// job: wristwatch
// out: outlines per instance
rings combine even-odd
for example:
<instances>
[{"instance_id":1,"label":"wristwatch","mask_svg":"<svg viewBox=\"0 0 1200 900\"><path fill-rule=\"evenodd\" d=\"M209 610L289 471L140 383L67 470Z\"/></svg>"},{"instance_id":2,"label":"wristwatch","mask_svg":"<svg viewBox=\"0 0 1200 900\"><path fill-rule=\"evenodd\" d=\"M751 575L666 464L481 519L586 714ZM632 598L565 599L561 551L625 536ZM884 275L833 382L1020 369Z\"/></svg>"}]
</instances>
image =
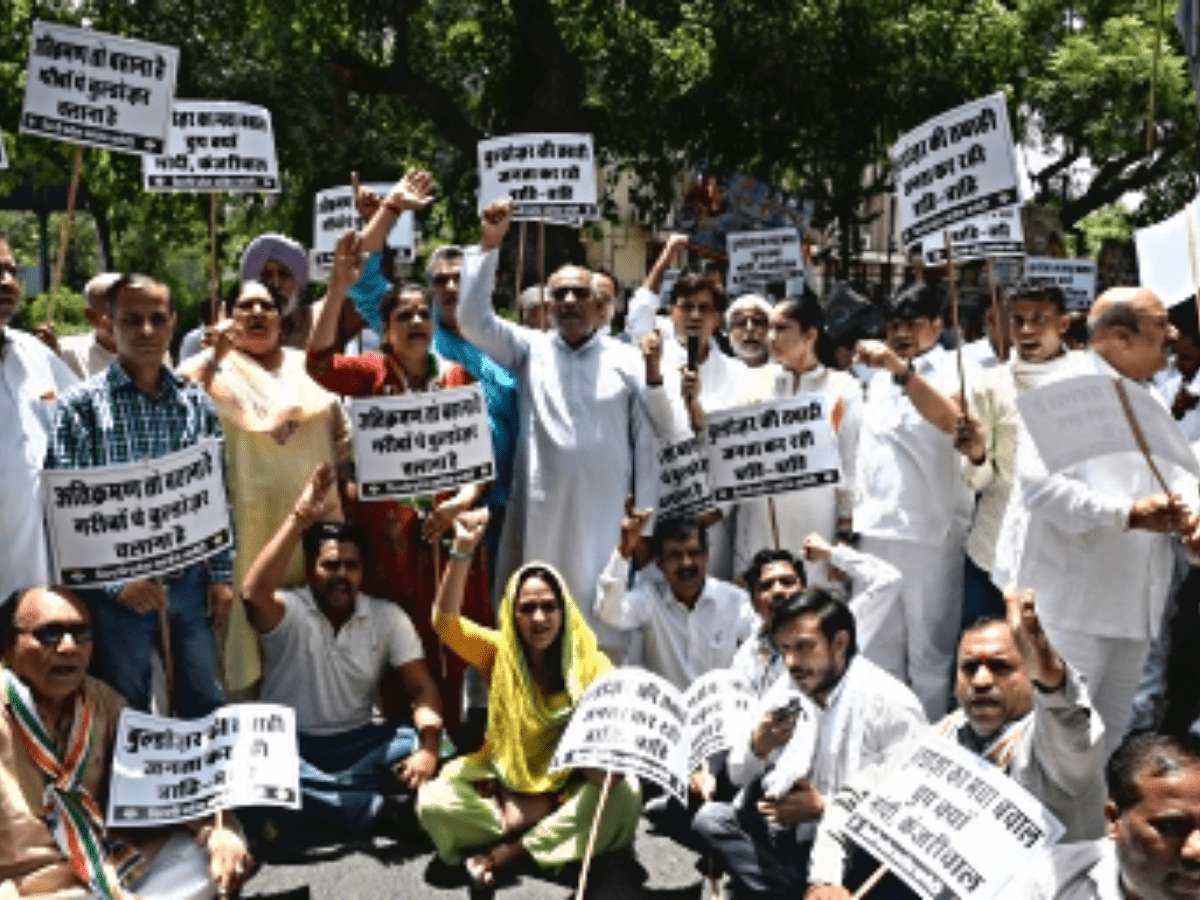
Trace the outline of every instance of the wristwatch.
<instances>
[{"instance_id":1,"label":"wristwatch","mask_svg":"<svg viewBox=\"0 0 1200 900\"><path fill-rule=\"evenodd\" d=\"M915 374L915 368L912 359L909 359L905 370L899 374L893 374L893 381L898 385L902 387L906 387L913 374Z\"/></svg>"}]
</instances>

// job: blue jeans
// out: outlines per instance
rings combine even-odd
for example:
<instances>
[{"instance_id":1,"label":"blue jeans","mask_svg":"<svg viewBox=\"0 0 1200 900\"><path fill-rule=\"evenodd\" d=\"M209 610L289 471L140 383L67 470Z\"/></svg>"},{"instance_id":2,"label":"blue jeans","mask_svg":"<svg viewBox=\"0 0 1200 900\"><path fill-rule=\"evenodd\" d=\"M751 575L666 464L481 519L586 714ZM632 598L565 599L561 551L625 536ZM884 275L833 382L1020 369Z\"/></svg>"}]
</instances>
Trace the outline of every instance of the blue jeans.
<instances>
[{"instance_id":1,"label":"blue jeans","mask_svg":"<svg viewBox=\"0 0 1200 900\"><path fill-rule=\"evenodd\" d=\"M187 719L203 717L224 703L223 693L217 678L217 659L215 641L208 613L208 566L201 561L166 579L171 652L173 657L173 703L175 715ZM135 709L149 712L152 652L161 644L159 612L138 613L123 606L102 589L82 592L91 612L96 635L95 649L101 677Z\"/></svg>"},{"instance_id":2,"label":"blue jeans","mask_svg":"<svg viewBox=\"0 0 1200 900\"><path fill-rule=\"evenodd\" d=\"M961 626L963 631L980 619L986 617L1004 618L1006 614L1006 607L1002 591L993 584L989 573L980 568L969 556L964 556L964 587Z\"/></svg>"},{"instance_id":3,"label":"blue jeans","mask_svg":"<svg viewBox=\"0 0 1200 900\"><path fill-rule=\"evenodd\" d=\"M412 754L418 748L418 735L411 725L390 721L364 725L350 731L327 735L298 734L302 804L300 816L307 823L330 825L355 833L362 833L368 830L385 794L399 792L399 785L391 768Z\"/></svg>"}]
</instances>

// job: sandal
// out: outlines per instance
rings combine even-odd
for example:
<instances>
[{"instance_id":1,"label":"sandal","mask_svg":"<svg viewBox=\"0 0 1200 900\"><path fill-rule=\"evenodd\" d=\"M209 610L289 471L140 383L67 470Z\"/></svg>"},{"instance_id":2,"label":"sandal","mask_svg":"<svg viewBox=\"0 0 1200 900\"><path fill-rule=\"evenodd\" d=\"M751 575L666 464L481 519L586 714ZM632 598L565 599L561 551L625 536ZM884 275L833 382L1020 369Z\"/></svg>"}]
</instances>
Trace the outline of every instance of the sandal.
<instances>
[{"instance_id":1,"label":"sandal","mask_svg":"<svg viewBox=\"0 0 1200 900\"><path fill-rule=\"evenodd\" d=\"M489 853L479 854L468 858L465 864L468 874L473 884L479 887L492 887L495 882L495 872L496 862L493 856Z\"/></svg>"}]
</instances>

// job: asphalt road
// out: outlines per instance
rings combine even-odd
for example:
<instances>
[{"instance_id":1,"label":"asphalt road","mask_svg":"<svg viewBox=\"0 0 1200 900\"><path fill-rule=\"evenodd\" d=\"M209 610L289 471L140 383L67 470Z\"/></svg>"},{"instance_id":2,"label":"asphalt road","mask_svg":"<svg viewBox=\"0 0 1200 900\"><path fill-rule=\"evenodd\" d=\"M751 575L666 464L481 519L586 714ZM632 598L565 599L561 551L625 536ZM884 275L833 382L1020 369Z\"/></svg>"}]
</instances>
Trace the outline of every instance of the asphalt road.
<instances>
[{"instance_id":1,"label":"asphalt road","mask_svg":"<svg viewBox=\"0 0 1200 900\"><path fill-rule=\"evenodd\" d=\"M243 889L243 897L269 900L377 900L381 898L436 898L440 900L487 896L470 890L461 869L449 870L436 861L428 843L406 847L380 838L367 842L312 851L295 861L265 863ZM693 852L651 832L643 818L632 851L597 858L588 877L588 897L599 900L700 900L704 883L695 865L697 857ZM574 896L578 873L554 881L538 875L528 867L493 891L497 900L566 900Z\"/></svg>"}]
</instances>

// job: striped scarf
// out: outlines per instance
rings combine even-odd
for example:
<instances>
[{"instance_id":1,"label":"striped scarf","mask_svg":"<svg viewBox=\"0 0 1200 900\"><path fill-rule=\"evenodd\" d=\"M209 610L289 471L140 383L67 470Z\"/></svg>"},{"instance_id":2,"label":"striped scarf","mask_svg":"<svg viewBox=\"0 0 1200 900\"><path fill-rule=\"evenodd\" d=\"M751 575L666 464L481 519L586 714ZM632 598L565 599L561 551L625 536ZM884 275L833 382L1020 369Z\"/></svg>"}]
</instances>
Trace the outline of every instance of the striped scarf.
<instances>
[{"instance_id":1,"label":"striped scarf","mask_svg":"<svg viewBox=\"0 0 1200 900\"><path fill-rule=\"evenodd\" d=\"M6 701L11 710L17 736L31 758L48 779L43 799L47 822L60 849L78 878L99 896L111 900L119 895L119 885L110 884L110 874L104 866L111 865L121 883L127 882L142 861L141 853L119 842L105 837L102 815L95 800L83 785L82 780L92 749L93 706L82 688L75 695L73 719L65 754L60 755L55 742L39 717L27 686L6 668L2 673Z\"/></svg>"},{"instance_id":2,"label":"striped scarf","mask_svg":"<svg viewBox=\"0 0 1200 900\"><path fill-rule=\"evenodd\" d=\"M981 747L973 746L979 743L973 732L969 735L972 739L970 748L1006 773L1016 753L1018 743L1032 718L1031 714L1023 718L1009 723ZM960 708L944 717L937 727L939 735L961 742L962 728L970 728L965 712Z\"/></svg>"}]
</instances>

